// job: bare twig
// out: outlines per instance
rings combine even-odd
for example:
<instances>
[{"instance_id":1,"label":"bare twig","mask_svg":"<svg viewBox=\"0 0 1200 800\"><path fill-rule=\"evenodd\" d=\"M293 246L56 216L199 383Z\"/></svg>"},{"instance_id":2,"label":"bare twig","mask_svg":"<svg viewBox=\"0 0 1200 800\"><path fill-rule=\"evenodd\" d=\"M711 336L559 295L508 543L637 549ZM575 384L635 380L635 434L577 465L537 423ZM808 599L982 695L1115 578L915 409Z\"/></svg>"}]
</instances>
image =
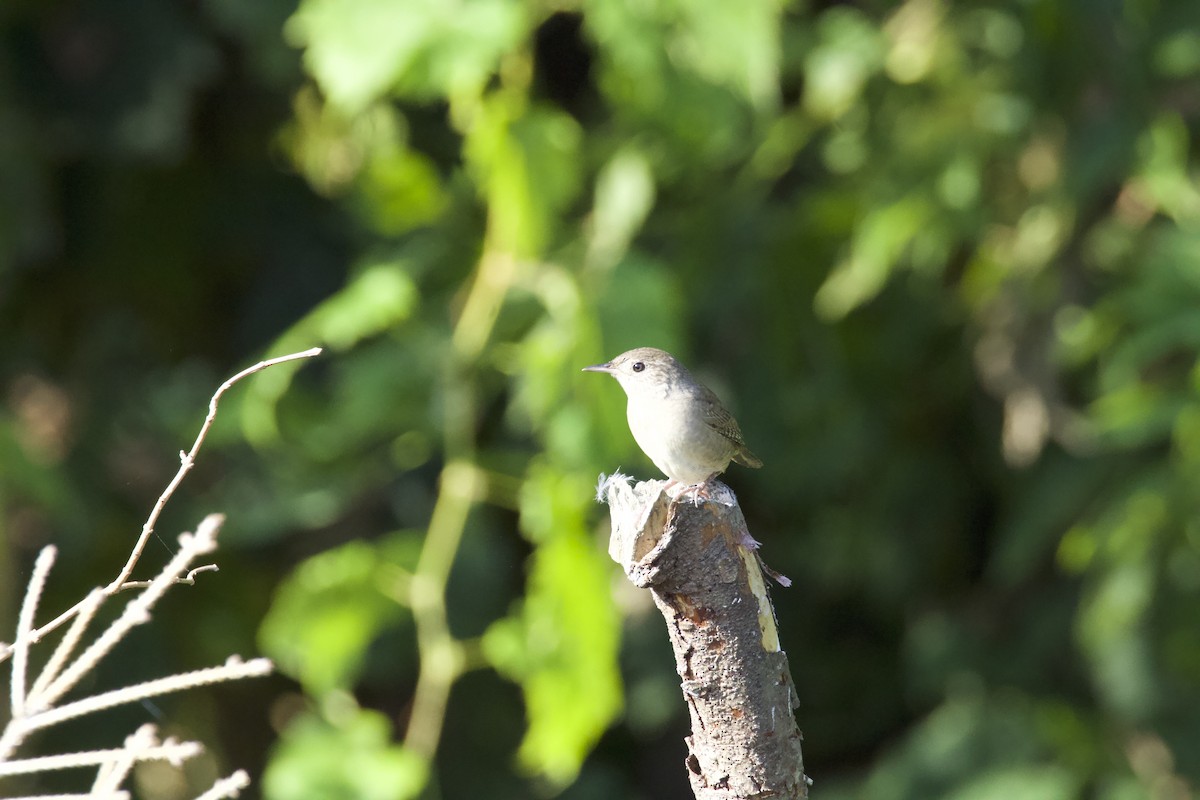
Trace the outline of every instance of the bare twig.
<instances>
[{"instance_id":1,"label":"bare twig","mask_svg":"<svg viewBox=\"0 0 1200 800\"><path fill-rule=\"evenodd\" d=\"M69 719L127 703L181 690L214 683L268 675L273 668L272 662L264 657L245 662L233 656L224 665L196 670L146 682L99 694L31 716L25 720L25 730L30 731L54 725Z\"/></svg>"},{"instance_id":2,"label":"bare twig","mask_svg":"<svg viewBox=\"0 0 1200 800\"><path fill-rule=\"evenodd\" d=\"M237 797L242 789L246 788L250 782L248 774L242 770L238 770L227 777L217 780L209 790L198 796L195 800L220 800Z\"/></svg>"},{"instance_id":3,"label":"bare twig","mask_svg":"<svg viewBox=\"0 0 1200 800\"><path fill-rule=\"evenodd\" d=\"M146 724L141 726L125 740L124 747L116 752L115 756L100 764L92 788L93 792L111 793L118 790L137 761L141 760L141 755L157 744L156 729L152 724Z\"/></svg>"},{"instance_id":4,"label":"bare twig","mask_svg":"<svg viewBox=\"0 0 1200 800\"><path fill-rule=\"evenodd\" d=\"M80 605L81 609L55 651L30 690L31 695L36 696L44 693L46 686L56 679L78 644L91 621L107 596L100 587L91 591Z\"/></svg>"},{"instance_id":5,"label":"bare twig","mask_svg":"<svg viewBox=\"0 0 1200 800\"><path fill-rule=\"evenodd\" d=\"M224 519L221 514L209 514L198 527L195 534L182 534L179 538L179 550L151 585L128 603L119 617L69 665L65 663L98 604L108 597L100 590L94 591L79 605L84 609L34 684L36 691L24 694L24 652L31 636L18 637L13 678L17 683L17 666L21 666L20 691L14 689L12 718L0 734L0 762L4 762L31 731L89 712L166 692L221 680L228 680L268 672L271 664L263 658L251 666L232 662L226 666L172 677L89 698L55 709L56 702L96 666L131 629L148 621L153 606L194 559L216 549L216 533ZM29 583L39 594L54 551L48 547L39 560L44 575L35 574Z\"/></svg>"},{"instance_id":6,"label":"bare twig","mask_svg":"<svg viewBox=\"0 0 1200 800\"><path fill-rule=\"evenodd\" d=\"M114 749L112 750L99 750L18 760L0 763L0 778L23 774L30 774L65 769L97 766L114 761L126 750ZM151 746L138 750L136 761L165 761L177 764L196 756L204 749L197 742L178 742L169 740L159 745Z\"/></svg>"},{"instance_id":7,"label":"bare twig","mask_svg":"<svg viewBox=\"0 0 1200 800\"><path fill-rule=\"evenodd\" d=\"M38 603L46 582L47 577L55 559L56 551L54 547L46 547L40 553L35 565L19 615L10 689L12 718L16 719L25 715L26 697L27 658L30 640L29 634L32 629Z\"/></svg>"},{"instance_id":8,"label":"bare twig","mask_svg":"<svg viewBox=\"0 0 1200 800\"><path fill-rule=\"evenodd\" d=\"M172 579L187 568L192 560L216 548L216 532L223 521L223 515L210 514L202 521L194 535L184 534L179 537L180 549L149 587L128 603L124 611L63 673L46 687L44 693L30 699L30 711L49 708L85 675L134 627L149 621L151 609L172 584Z\"/></svg>"},{"instance_id":9,"label":"bare twig","mask_svg":"<svg viewBox=\"0 0 1200 800\"><path fill-rule=\"evenodd\" d=\"M242 379L267 368L285 362L314 357L322 352L321 348L315 347L304 351L262 361L238 373L220 385L210 400L208 413L190 451L180 453L181 467L156 502L126 563L117 577L102 590L105 596L111 596L126 588L145 588L149 582L136 582L132 587L127 581L141 556L165 505L194 464L197 455L214 421L219 401L225 392ZM17 642L37 643L42 637L78 616L88 600L84 600L65 611L57 617L39 628L24 632L18 631ZM205 565L191 570L184 578L175 578L176 582L192 584L197 573L217 570L216 565ZM13 656L15 645L0 643L0 663Z\"/></svg>"},{"instance_id":10,"label":"bare twig","mask_svg":"<svg viewBox=\"0 0 1200 800\"><path fill-rule=\"evenodd\" d=\"M204 572L219 572L219 567L215 564L209 564L191 569L185 576L172 579L171 583L177 585L195 585L195 575ZM120 586L120 590L124 591L132 589L145 588L151 585L152 581L127 581Z\"/></svg>"},{"instance_id":11,"label":"bare twig","mask_svg":"<svg viewBox=\"0 0 1200 800\"><path fill-rule=\"evenodd\" d=\"M92 790L86 795L42 795L38 800L129 798L120 788L138 762L153 759L167 760L177 764L201 751L198 743L159 742L154 725L141 726L120 748L13 761L8 759L29 733L87 714L171 692L218 682L268 674L274 667L268 659L243 660L232 656L224 665L173 675L98 694L56 707L58 701L98 664L133 628L149 621L153 605L175 584L194 584L198 573L218 570L215 563L193 567L194 560L216 549L216 535L225 517L210 513L193 533L180 534L178 550L152 581L129 581L163 508L194 464L196 456L214 422L220 397L237 381L274 364L318 355L319 347L307 351L261 362L224 381L211 398L209 411L190 451L181 455L180 469L156 502L127 561L117 578L105 587L92 589L83 600L40 629L34 627L39 602L57 551L52 547L44 548L37 559L19 615L13 645L0 643L0 662L12 657L11 718L0 732L0 777L89 765L97 768ZM99 608L110 598L123 589L140 589L138 595L127 602L122 613L78 656L74 654ZM29 649L44 636L70 620L71 626L29 688ZM236 797L250 782L245 772L240 771L214 782L199 800L218 800Z\"/></svg>"},{"instance_id":12,"label":"bare twig","mask_svg":"<svg viewBox=\"0 0 1200 800\"><path fill-rule=\"evenodd\" d=\"M181 460L180 469L159 498L144 525L140 536L126 564L118 576L107 589L110 594L119 591L134 569L165 505L192 467L196 456L215 420L219 400L227 390L243 378L280 363L318 356L323 350L315 347L305 351L262 361L238 373L224 382L216 391L210 401L208 414L190 451L180 454Z\"/></svg>"}]
</instances>

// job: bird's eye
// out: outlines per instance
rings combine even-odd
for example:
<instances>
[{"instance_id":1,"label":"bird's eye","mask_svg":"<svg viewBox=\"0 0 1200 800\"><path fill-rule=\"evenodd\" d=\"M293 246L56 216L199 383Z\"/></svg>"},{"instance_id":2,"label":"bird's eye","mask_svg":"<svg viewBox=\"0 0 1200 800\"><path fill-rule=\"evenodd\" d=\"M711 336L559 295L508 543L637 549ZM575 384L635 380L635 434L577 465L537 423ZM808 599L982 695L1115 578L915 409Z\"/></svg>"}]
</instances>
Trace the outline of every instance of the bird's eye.
<instances>
[{"instance_id":1,"label":"bird's eye","mask_svg":"<svg viewBox=\"0 0 1200 800\"><path fill-rule=\"evenodd\" d=\"M635 362L632 366L632 370L638 373L642 372L645 368L645 363L638 361L640 362Z\"/></svg>"}]
</instances>

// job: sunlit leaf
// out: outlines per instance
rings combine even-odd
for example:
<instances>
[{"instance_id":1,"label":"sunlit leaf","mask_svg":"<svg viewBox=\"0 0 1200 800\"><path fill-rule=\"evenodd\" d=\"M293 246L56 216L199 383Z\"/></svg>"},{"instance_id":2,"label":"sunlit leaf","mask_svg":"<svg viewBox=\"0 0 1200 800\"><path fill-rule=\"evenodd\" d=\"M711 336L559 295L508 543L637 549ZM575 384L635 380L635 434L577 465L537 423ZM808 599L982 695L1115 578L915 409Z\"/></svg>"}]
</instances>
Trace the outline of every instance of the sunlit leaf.
<instances>
[{"instance_id":1,"label":"sunlit leaf","mask_svg":"<svg viewBox=\"0 0 1200 800\"><path fill-rule=\"evenodd\" d=\"M452 5L434 0L413 0L399 3L388 0L304 0L285 28L292 43L304 48L305 63L331 101L347 112L358 111L393 88L426 97L477 92L495 70L500 56L515 44L524 32L524 9L516 0L470 0Z\"/></svg>"},{"instance_id":2,"label":"sunlit leaf","mask_svg":"<svg viewBox=\"0 0 1200 800\"><path fill-rule=\"evenodd\" d=\"M427 782L429 765L417 755L392 743L391 727L386 717L378 712L347 707L334 723L306 711L291 723L282 735L271 763L263 777L264 796L272 800L308 800L315 797L335 797L347 800L402 800L419 797Z\"/></svg>"},{"instance_id":3,"label":"sunlit leaf","mask_svg":"<svg viewBox=\"0 0 1200 800\"><path fill-rule=\"evenodd\" d=\"M383 259L369 261L346 286L332 295L286 332L276 345L282 350L322 345L336 351L348 348L366 338L377 335L407 319L415 311L419 298L415 284L407 272L408 265L402 260ZM300 362L289 362L260 375L247 392L242 409L243 430L250 441L261 444L278 439L276 405L291 383Z\"/></svg>"},{"instance_id":4,"label":"sunlit leaf","mask_svg":"<svg viewBox=\"0 0 1200 800\"><path fill-rule=\"evenodd\" d=\"M589 242L589 261L600 266L610 266L624 255L637 231L643 223L653 204L655 189L651 165L644 154L633 148L624 148L609 161L597 176Z\"/></svg>"},{"instance_id":5,"label":"sunlit leaf","mask_svg":"<svg viewBox=\"0 0 1200 800\"><path fill-rule=\"evenodd\" d=\"M404 623L408 616L389 590L394 579L388 551L408 546L402 538L382 547L365 542L353 542L319 554L302 563L278 589L270 611L263 622L260 634L261 646L277 663L281 670L299 680L309 692L318 697L334 689L351 687L360 674L368 648L383 633Z\"/></svg>"},{"instance_id":6,"label":"sunlit leaf","mask_svg":"<svg viewBox=\"0 0 1200 800\"><path fill-rule=\"evenodd\" d=\"M522 498L523 528L538 544L531 562L528 593L515 616L495 624L484 639L485 653L496 667L522 686L529 725L518 755L525 768L563 787L575 778L588 752L621 708L621 687L615 659L619 645L619 618L608 588L610 570L606 555L589 540L583 510L591 504L590 485L579 479L556 475L549 467L539 465L529 477Z\"/></svg>"},{"instance_id":7,"label":"sunlit leaf","mask_svg":"<svg viewBox=\"0 0 1200 800\"><path fill-rule=\"evenodd\" d=\"M836 118L846 113L859 99L867 80L883 65L885 44L879 30L853 7L843 6L822 16L818 28L819 45L811 51L807 59L805 105L817 117Z\"/></svg>"},{"instance_id":8,"label":"sunlit leaf","mask_svg":"<svg viewBox=\"0 0 1200 800\"><path fill-rule=\"evenodd\" d=\"M491 234L495 246L503 252L526 257L537 255L555 233L556 213L577 194L582 176L576 156L579 143L579 127L568 115L544 109L528 110L515 106L509 97L493 96L478 108L463 150L491 213Z\"/></svg>"},{"instance_id":9,"label":"sunlit leaf","mask_svg":"<svg viewBox=\"0 0 1200 800\"><path fill-rule=\"evenodd\" d=\"M933 212L925 197L913 196L872 212L860 225L847 257L835 267L816 295L815 306L822 316L831 319L839 318L876 295L881 289L907 247Z\"/></svg>"}]
</instances>

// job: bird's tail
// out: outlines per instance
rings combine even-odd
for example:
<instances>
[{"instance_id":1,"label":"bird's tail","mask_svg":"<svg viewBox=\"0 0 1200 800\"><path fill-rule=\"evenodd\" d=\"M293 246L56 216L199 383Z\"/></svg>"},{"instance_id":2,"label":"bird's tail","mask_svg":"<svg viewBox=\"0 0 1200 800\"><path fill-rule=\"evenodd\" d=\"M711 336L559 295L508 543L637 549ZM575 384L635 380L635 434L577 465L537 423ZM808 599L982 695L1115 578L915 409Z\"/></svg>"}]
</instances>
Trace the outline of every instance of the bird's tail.
<instances>
[{"instance_id":1,"label":"bird's tail","mask_svg":"<svg viewBox=\"0 0 1200 800\"><path fill-rule=\"evenodd\" d=\"M737 464L752 468L761 468L764 463L747 448L743 446L734 454L733 459Z\"/></svg>"}]
</instances>

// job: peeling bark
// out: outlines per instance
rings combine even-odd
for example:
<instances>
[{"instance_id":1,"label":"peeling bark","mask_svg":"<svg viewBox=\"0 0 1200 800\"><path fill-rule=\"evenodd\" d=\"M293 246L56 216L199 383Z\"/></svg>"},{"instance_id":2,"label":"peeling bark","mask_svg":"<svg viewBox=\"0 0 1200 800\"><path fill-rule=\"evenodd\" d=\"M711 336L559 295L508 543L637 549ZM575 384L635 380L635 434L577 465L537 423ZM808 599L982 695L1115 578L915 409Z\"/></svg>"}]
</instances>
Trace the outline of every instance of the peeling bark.
<instances>
[{"instance_id":1,"label":"peeling bark","mask_svg":"<svg viewBox=\"0 0 1200 800\"><path fill-rule=\"evenodd\" d=\"M712 482L708 497L696 505L689 495L675 502L664 492L665 482L643 482L632 488L621 475L602 482L600 491L610 507L612 529L609 551L635 585L649 590L665 619L692 724L686 768L697 800L764 800L768 798L807 798L808 780L803 773L801 735L792 712L798 703L785 654L780 650L774 615L756 552L735 496L724 484Z\"/></svg>"}]
</instances>

